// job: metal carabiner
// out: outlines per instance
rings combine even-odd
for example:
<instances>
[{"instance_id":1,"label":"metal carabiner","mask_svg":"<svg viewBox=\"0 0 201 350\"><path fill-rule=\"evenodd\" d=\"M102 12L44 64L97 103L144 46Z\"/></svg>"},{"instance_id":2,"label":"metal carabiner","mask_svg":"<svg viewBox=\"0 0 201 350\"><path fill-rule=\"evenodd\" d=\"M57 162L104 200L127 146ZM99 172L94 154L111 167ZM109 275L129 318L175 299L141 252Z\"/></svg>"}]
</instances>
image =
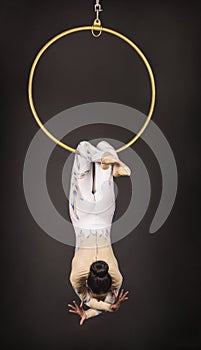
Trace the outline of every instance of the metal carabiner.
<instances>
[{"instance_id":1,"label":"metal carabiner","mask_svg":"<svg viewBox=\"0 0 201 350\"><path fill-rule=\"evenodd\" d=\"M96 14L96 18L98 21L99 17L99 12L103 11L103 8L102 10L100 3L99 5L99 1L97 1L94 7Z\"/></svg>"},{"instance_id":2,"label":"metal carabiner","mask_svg":"<svg viewBox=\"0 0 201 350\"><path fill-rule=\"evenodd\" d=\"M102 10L100 3L99 5L99 0L96 0L96 5L95 3L94 9L96 13L96 18L93 23L92 30L91 29L92 34L94 37L98 37L100 36L102 32L101 27L101 22L99 18L99 12L103 11L103 8ZM99 33L97 34L95 34L95 31ZM97 28L94 28L95 27Z\"/></svg>"}]
</instances>

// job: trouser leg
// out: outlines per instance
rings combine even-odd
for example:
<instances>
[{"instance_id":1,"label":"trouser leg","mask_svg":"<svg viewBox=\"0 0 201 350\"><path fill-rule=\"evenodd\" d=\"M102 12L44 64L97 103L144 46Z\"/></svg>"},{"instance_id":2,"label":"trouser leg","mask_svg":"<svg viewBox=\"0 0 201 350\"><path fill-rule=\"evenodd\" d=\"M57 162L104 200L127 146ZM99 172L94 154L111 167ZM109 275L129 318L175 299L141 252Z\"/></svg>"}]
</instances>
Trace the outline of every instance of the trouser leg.
<instances>
[{"instance_id":1,"label":"trouser leg","mask_svg":"<svg viewBox=\"0 0 201 350\"><path fill-rule=\"evenodd\" d=\"M101 158L106 149L100 150L86 141L81 141L78 146L77 149L79 153L75 155L74 163L72 172L70 196L70 214L79 247L82 242L82 245L94 247L95 245L100 243L102 245L109 244L110 240L110 230L115 207L114 185L112 172L112 168L111 164L107 170L101 168ZM94 194L92 193L93 183L93 174L92 163L95 163Z\"/></svg>"}]
</instances>

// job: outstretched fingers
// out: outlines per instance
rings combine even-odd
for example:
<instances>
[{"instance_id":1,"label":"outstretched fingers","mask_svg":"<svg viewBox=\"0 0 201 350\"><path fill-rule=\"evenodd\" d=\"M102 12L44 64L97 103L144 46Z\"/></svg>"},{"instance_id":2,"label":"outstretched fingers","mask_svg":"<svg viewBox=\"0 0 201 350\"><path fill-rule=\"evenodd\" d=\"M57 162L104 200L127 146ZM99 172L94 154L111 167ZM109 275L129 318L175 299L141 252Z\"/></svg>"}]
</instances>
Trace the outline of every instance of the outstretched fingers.
<instances>
[{"instance_id":1,"label":"outstretched fingers","mask_svg":"<svg viewBox=\"0 0 201 350\"><path fill-rule=\"evenodd\" d=\"M124 289L122 289L119 294L120 295L117 295L117 291L115 290L113 290L113 291L115 298L116 302L123 302L123 301L128 299L127 294L128 296L129 291L124 292Z\"/></svg>"},{"instance_id":2,"label":"outstretched fingers","mask_svg":"<svg viewBox=\"0 0 201 350\"><path fill-rule=\"evenodd\" d=\"M117 297L117 291L115 290L113 290L113 293L115 297L116 300Z\"/></svg>"},{"instance_id":3,"label":"outstretched fingers","mask_svg":"<svg viewBox=\"0 0 201 350\"><path fill-rule=\"evenodd\" d=\"M129 298L127 296L129 292L127 291L123 294L122 292L122 296L120 298L121 301L127 300Z\"/></svg>"},{"instance_id":4,"label":"outstretched fingers","mask_svg":"<svg viewBox=\"0 0 201 350\"><path fill-rule=\"evenodd\" d=\"M123 295L124 289L122 289L119 297L121 299Z\"/></svg>"},{"instance_id":5,"label":"outstretched fingers","mask_svg":"<svg viewBox=\"0 0 201 350\"><path fill-rule=\"evenodd\" d=\"M73 300L74 305L70 304L67 305L71 308L69 311L70 312L77 313L79 309L79 308L76 302Z\"/></svg>"},{"instance_id":6,"label":"outstretched fingers","mask_svg":"<svg viewBox=\"0 0 201 350\"><path fill-rule=\"evenodd\" d=\"M73 308L75 307L71 304L68 304L69 307Z\"/></svg>"},{"instance_id":7,"label":"outstretched fingers","mask_svg":"<svg viewBox=\"0 0 201 350\"><path fill-rule=\"evenodd\" d=\"M72 313L77 314L77 311L69 309L69 312Z\"/></svg>"},{"instance_id":8,"label":"outstretched fingers","mask_svg":"<svg viewBox=\"0 0 201 350\"><path fill-rule=\"evenodd\" d=\"M69 309L70 307L69 312L73 313L77 313L76 308L76 307L71 304L69 304L68 303Z\"/></svg>"}]
</instances>

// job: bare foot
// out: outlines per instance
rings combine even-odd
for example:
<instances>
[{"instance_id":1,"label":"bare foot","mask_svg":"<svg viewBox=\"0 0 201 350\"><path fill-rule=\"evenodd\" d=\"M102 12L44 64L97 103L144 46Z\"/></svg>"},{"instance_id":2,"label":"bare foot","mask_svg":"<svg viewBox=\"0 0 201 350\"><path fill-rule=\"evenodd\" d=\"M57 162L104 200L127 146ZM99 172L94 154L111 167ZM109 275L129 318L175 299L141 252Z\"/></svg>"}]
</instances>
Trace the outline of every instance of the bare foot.
<instances>
[{"instance_id":1,"label":"bare foot","mask_svg":"<svg viewBox=\"0 0 201 350\"><path fill-rule=\"evenodd\" d=\"M102 157L101 162L101 166L104 170L108 169L110 165L113 165L113 175L114 177L125 176L129 176L131 175L131 171L128 166L126 166L123 162L118 159L120 158L115 158L115 157L112 153L108 152L105 152Z\"/></svg>"},{"instance_id":2,"label":"bare foot","mask_svg":"<svg viewBox=\"0 0 201 350\"><path fill-rule=\"evenodd\" d=\"M125 176L130 176L131 174L131 170L123 163L121 164L114 164L113 167L113 175L114 177Z\"/></svg>"}]
</instances>

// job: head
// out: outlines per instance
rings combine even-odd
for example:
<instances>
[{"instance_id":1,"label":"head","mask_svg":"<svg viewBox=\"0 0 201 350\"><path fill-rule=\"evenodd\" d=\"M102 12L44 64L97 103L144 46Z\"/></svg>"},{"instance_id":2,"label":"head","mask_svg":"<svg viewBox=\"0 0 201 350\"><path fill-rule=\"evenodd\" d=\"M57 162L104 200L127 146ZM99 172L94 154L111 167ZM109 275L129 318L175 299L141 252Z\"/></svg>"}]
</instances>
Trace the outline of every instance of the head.
<instances>
[{"instance_id":1,"label":"head","mask_svg":"<svg viewBox=\"0 0 201 350\"><path fill-rule=\"evenodd\" d=\"M90 269L90 271L87 280L87 285L90 295L95 298L99 300L104 300L108 292L110 291L112 283L112 279L109 273L108 272L109 268L108 264L104 261L99 260L91 264Z\"/></svg>"}]
</instances>

